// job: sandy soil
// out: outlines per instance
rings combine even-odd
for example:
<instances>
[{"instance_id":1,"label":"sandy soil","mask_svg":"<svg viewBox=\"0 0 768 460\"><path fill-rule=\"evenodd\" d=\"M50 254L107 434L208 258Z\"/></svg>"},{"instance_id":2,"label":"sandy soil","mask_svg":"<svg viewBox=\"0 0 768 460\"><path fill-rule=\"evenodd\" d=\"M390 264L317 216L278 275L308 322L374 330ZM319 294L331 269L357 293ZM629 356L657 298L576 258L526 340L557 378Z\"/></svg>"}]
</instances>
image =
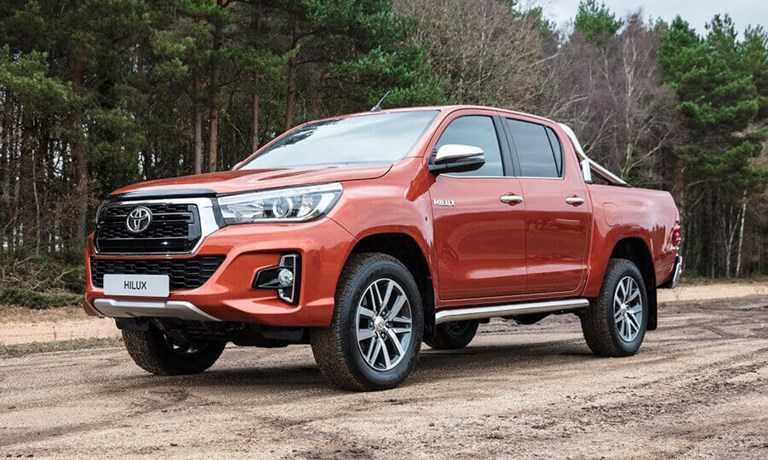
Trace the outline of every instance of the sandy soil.
<instances>
[{"instance_id":1,"label":"sandy soil","mask_svg":"<svg viewBox=\"0 0 768 460\"><path fill-rule=\"evenodd\" d=\"M7 309L0 317L0 345L13 345L66 340L100 338L118 338L120 334L111 319L87 317L79 307L57 309L41 310L31 310L24 308ZM735 298L758 295L768 295L768 284L759 283L723 284L688 286L682 286L672 290L659 290L659 301L664 302Z\"/></svg>"},{"instance_id":2,"label":"sandy soil","mask_svg":"<svg viewBox=\"0 0 768 460\"><path fill-rule=\"evenodd\" d=\"M122 348L28 355L0 361L0 456L136 457L146 455L169 457L349 458L542 457L582 457L768 458L768 295L727 301L677 302L662 308L660 330L649 333L639 355L626 359L593 358L583 341L577 321L571 315L549 318L534 326L519 326L498 320L482 327L480 335L466 350L438 353L425 348L413 376L400 388L386 392L357 394L336 391L324 382L306 345L273 350L230 347L210 372L194 377L153 377L136 368Z\"/></svg>"}]
</instances>

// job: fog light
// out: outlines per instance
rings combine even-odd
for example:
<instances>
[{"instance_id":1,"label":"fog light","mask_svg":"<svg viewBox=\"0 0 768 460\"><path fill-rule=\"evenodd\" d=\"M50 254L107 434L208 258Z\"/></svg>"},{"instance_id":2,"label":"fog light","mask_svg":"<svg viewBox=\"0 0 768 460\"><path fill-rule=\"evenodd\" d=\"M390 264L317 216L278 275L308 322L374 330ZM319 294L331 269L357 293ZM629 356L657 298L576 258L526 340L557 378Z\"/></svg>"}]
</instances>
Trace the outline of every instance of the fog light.
<instances>
[{"instance_id":1,"label":"fog light","mask_svg":"<svg viewBox=\"0 0 768 460\"><path fill-rule=\"evenodd\" d=\"M298 300L301 268L299 255L295 254L289 254L281 257L279 265L265 268L258 271L252 283L252 288L265 289L276 289L279 298L291 304L296 304Z\"/></svg>"},{"instance_id":2,"label":"fog light","mask_svg":"<svg viewBox=\"0 0 768 460\"><path fill-rule=\"evenodd\" d=\"M287 287L292 285L294 281L294 276L293 272L288 269L284 268L279 271L278 276L278 281L281 287Z\"/></svg>"}]
</instances>

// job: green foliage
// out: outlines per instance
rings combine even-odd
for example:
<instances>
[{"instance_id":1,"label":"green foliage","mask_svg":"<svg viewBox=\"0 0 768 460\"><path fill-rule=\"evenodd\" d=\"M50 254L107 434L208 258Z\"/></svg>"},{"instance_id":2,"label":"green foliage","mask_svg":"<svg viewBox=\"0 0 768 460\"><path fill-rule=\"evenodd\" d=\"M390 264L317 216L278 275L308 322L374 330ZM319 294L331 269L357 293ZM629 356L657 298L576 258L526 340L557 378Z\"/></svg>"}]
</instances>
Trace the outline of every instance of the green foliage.
<instances>
[{"instance_id":1,"label":"green foliage","mask_svg":"<svg viewBox=\"0 0 768 460\"><path fill-rule=\"evenodd\" d=\"M684 217L690 230L696 225L707 227L717 226L722 234L734 235L739 223L739 208L743 214L747 198L764 193L768 177L767 171L756 164L755 160L763 151L766 138L766 95L765 77L768 70L768 51L764 32L760 29L748 29L741 43L730 16L716 16L707 26L708 34L700 38L689 24L678 17L670 25L659 56L666 82L675 89L679 100L677 108L687 132L686 142L677 149L685 165L685 183L689 184L687 193L697 198ZM702 253L701 266L707 266L712 277L716 263L725 258L725 273L729 275L733 236L726 239L727 251L720 253L723 243L717 244L717 234L711 231L698 233L696 239L689 244Z\"/></svg>"},{"instance_id":2,"label":"green foliage","mask_svg":"<svg viewBox=\"0 0 768 460\"><path fill-rule=\"evenodd\" d=\"M14 97L33 111L63 111L73 98L71 86L50 75L47 61L48 57L46 52L33 51L27 52L12 52L7 44L0 48L0 87L4 87L12 93Z\"/></svg>"},{"instance_id":3,"label":"green foliage","mask_svg":"<svg viewBox=\"0 0 768 460\"><path fill-rule=\"evenodd\" d=\"M761 100L758 94L753 73L746 54L741 51L742 47L737 41L737 34L730 18L716 16L708 26L709 34L704 38L699 38L686 22L678 17L672 23L659 56L667 80L677 92L679 99L678 109L691 133L689 149L687 159L693 179L726 183L730 187L742 189L748 186L753 190L761 186L764 179L760 171L750 167L749 160L759 155L762 149L762 136L754 134L748 138L742 134L757 118Z\"/></svg>"},{"instance_id":4,"label":"green foliage","mask_svg":"<svg viewBox=\"0 0 768 460\"><path fill-rule=\"evenodd\" d=\"M595 0L584 0L579 3L577 15L574 20L574 29L585 37L589 42L598 42L617 33L624 23L624 21L620 19L607 7L605 3L599 3Z\"/></svg>"},{"instance_id":5,"label":"green foliage","mask_svg":"<svg viewBox=\"0 0 768 460\"><path fill-rule=\"evenodd\" d=\"M759 104L758 115L758 119L768 119L768 35L761 25L756 27L749 27L744 33L744 39L740 44L740 51L744 56L745 64L752 75L755 87L757 91Z\"/></svg>"}]
</instances>

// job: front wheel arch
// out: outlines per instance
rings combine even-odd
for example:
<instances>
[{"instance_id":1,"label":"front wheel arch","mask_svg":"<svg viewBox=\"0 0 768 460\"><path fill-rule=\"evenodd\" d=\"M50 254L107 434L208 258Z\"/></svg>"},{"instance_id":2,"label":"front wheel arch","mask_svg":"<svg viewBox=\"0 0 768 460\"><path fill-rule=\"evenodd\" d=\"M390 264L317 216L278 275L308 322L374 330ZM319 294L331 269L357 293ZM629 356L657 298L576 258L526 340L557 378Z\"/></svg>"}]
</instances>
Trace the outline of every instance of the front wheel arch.
<instances>
[{"instance_id":1,"label":"front wheel arch","mask_svg":"<svg viewBox=\"0 0 768 460\"><path fill-rule=\"evenodd\" d=\"M351 258L358 254L369 253L376 253L385 254L395 258L406 267L416 281L421 296L424 322L424 329L423 334L425 339L431 339L435 332L435 294L433 277L428 260L422 247L412 235L396 232L387 232L385 233L377 233L365 236L356 243L348 256L345 266Z\"/></svg>"}]
</instances>

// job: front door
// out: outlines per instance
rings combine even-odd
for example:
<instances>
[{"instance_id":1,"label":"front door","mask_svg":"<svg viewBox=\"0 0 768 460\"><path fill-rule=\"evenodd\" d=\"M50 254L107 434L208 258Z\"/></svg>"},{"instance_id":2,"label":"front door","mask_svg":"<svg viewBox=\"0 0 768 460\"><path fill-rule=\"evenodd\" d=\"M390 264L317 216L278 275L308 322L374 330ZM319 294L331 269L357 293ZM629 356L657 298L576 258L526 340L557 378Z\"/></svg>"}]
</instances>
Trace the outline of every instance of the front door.
<instances>
[{"instance_id":1,"label":"front door","mask_svg":"<svg viewBox=\"0 0 768 460\"><path fill-rule=\"evenodd\" d=\"M439 295L442 300L464 299L521 294L526 291L525 244L525 205L519 180L512 175L510 156L501 154L507 150L506 142L500 143L501 121L489 115L458 115L448 121L434 148L447 144L459 144L482 147L487 162L480 170L463 173L451 173L438 175L430 189L433 211L439 282Z\"/></svg>"}]
</instances>

